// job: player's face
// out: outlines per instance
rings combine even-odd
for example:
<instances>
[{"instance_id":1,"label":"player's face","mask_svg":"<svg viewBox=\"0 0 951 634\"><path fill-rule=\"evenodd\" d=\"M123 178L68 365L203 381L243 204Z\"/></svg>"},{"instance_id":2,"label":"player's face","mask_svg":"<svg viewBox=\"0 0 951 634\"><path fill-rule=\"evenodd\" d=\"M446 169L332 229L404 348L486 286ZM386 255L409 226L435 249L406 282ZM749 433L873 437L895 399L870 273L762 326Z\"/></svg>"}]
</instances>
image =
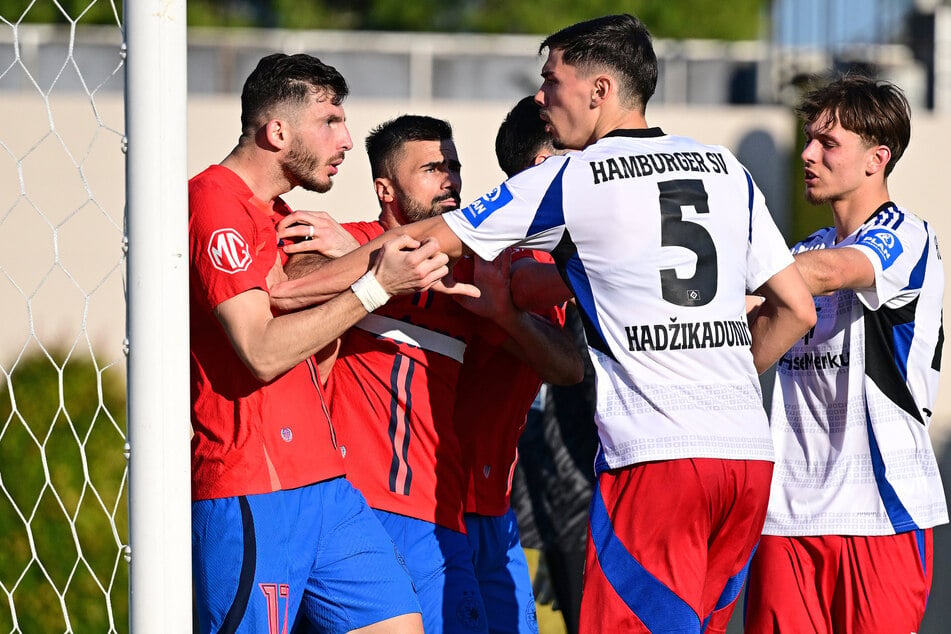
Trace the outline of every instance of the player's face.
<instances>
[{"instance_id":1,"label":"player's face","mask_svg":"<svg viewBox=\"0 0 951 634\"><path fill-rule=\"evenodd\" d=\"M352 141L345 122L345 114L341 105L334 105L328 99L318 100L314 98L306 108L302 108L292 125L293 135L282 162L282 167L285 175L292 185L301 187L310 191L325 192L331 188L333 176L337 174L339 166L344 161L344 153L352 148Z\"/></svg>"},{"instance_id":2,"label":"player's face","mask_svg":"<svg viewBox=\"0 0 951 634\"><path fill-rule=\"evenodd\" d=\"M847 199L869 182L867 169L874 157L877 146L871 146L857 134L842 128L837 117L830 126L827 121L827 117L823 115L805 126L805 146L801 154L804 165L805 198L812 204L833 203Z\"/></svg>"},{"instance_id":3,"label":"player's face","mask_svg":"<svg viewBox=\"0 0 951 634\"><path fill-rule=\"evenodd\" d=\"M407 141L403 146L399 161L391 180L402 223L408 223L435 216L459 207L461 202L461 165L453 140L434 141Z\"/></svg>"},{"instance_id":4,"label":"player's face","mask_svg":"<svg viewBox=\"0 0 951 634\"><path fill-rule=\"evenodd\" d=\"M546 128L557 146L569 149L582 149L593 141L594 129L593 111L591 107L592 97L595 92L594 82L578 74L576 67L562 62L563 52L557 48L549 51L548 57L541 71L543 82L535 97L535 101L541 107L540 116L547 124Z\"/></svg>"}]
</instances>

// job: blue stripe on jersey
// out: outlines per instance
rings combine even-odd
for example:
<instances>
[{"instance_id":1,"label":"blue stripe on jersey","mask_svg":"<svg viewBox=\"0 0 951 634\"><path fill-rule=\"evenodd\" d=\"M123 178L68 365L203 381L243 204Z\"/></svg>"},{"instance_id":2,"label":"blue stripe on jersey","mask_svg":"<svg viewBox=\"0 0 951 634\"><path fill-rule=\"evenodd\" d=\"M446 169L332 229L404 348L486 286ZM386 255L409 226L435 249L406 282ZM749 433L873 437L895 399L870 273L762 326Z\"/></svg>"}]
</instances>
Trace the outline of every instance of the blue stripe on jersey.
<instances>
[{"instance_id":1,"label":"blue stripe on jersey","mask_svg":"<svg viewBox=\"0 0 951 634\"><path fill-rule=\"evenodd\" d=\"M607 344L596 310L591 285L583 263L576 252L566 264L566 272L579 307L596 333L599 340L587 342L594 348L613 358L614 356Z\"/></svg>"},{"instance_id":2,"label":"blue stripe on jersey","mask_svg":"<svg viewBox=\"0 0 951 634\"><path fill-rule=\"evenodd\" d=\"M909 276L909 284L901 290L918 290L922 287L927 265L928 253L931 239L926 240L921 256ZM924 225L927 233L927 224Z\"/></svg>"},{"instance_id":3,"label":"blue stripe on jersey","mask_svg":"<svg viewBox=\"0 0 951 634\"><path fill-rule=\"evenodd\" d=\"M563 192L562 193L563 175L570 162L569 158L551 182L537 209L532 223L527 232L527 236L533 236L551 228L564 225Z\"/></svg>"},{"instance_id":4,"label":"blue stripe on jersey","mask_svg":"<svg viewBox=\"0 0 951 634\"><path fill-rule=\"evenodd\" d=\"M598 485L592 498L590 518L590 528L593 542L602 572L617 594L650 631L673 631L698 632L699 619L694 610L675 593L643 567L629 552L614 532L599 486Z\"/></svg>"},{"instance_id":5,"label":"blue stripe on jersey","mask_svg":"<svg viewBox=\"0 0 951 634\"><path fill-rule=\"evenodd\" d=\"M914 530L918 528L887 478L885 465L875 436L870 414L866 404L866 425L873 471L880 496L892 526L896 533Z\"/></svg>"},{"instance_id":6,"label":"blue stripe on jersey","mask_svg":"<svg viewBox=\"0 0 951 634\"><path fill-rule=\"evenodd\" d=\"M894 359L895 365L903 380L907 381L907 371L908 359L910 352L910 347L914 338L915 326L914 322L899 324L893 327L892 334L894 349Z\"/></svg>"},{"instance_id":7,"label":"blue stripe on jersey","mask_svg":"<svg viewBox=\"0 0 951 634\"><path fill-rule=\"evenodd\" d=\"M754 189L753 184L753 180L749 172L744 167L744 173L747 181L748 193L749 226L748 229L748 242L752 243L752 233L753 229L752 225L753 219Z\"/></svg>"}]
</instances>

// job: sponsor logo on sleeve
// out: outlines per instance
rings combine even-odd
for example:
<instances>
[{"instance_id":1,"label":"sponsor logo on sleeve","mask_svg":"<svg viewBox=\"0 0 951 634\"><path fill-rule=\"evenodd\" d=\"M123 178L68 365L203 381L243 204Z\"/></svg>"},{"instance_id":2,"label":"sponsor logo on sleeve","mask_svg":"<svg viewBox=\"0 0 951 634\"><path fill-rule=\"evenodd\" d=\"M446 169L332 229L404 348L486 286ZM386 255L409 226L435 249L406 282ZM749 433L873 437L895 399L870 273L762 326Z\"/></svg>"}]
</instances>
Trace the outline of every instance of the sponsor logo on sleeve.
<instances>
[{"instance_id":1,"label":"sponsor logo on sleeve","mask_svg":"<svg viewBox=\"0 0 951 634\"><path fill-rule=\"evenodd\" d=\"M881 262L883 271L888 268L896 261L903 251L902 245L895 234L887 229L873 228L860 237L857 244L861 245L870 249L877 254Z\"/></svg>"},{"instance_id":2,"label":"sponsor logo on sleeve","mask_svg":"<svg viewBox=\"0 0 951 634\"><path fill-rule=\"evenodd\" d=\"M507 204L512 201L513 197L507 186L503 184L474 202L461 211L475 229L493 213Z\"/></svg>"},{"instance_id":3,"label":"sponsor logo on sleeve","mask_svg":"<svg viewBox=\"0 0 951 634\"><path fill-rule=\"evenodd\" d=\"M233 274L247 270L251 262L251 251L245 239L235 230L231 228L224 228L214 232L209 241L207 251L213 265L216 269L229 274Z\"/></svg>"}]
</instances>

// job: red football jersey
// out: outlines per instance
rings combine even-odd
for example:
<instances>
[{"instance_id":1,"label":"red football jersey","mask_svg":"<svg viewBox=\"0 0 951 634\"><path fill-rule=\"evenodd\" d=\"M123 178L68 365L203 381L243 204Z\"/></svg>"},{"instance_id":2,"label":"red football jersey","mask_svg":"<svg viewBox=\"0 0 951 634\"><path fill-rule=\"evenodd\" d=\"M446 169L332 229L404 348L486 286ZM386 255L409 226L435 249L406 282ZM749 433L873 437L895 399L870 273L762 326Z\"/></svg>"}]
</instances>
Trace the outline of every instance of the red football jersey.
<instances>
[{"instance_id":1,"label":"red football jersey","mask_svg":"<svg viewBox=\"0 0 951 634\"><path fill-rule=\"evenodd\" d=\"M335 444L334 432L324 404L320 381L312 359L302 363L267 384L261 384L241 361L213 311L223 301L252 289L267 290L266 277L278 257L275 223L291 210L279 199L272 205L255 197L243 180L226 167L214 165L189 180L190 328L192 423L192 497L196 500L254 494L298 487L344 474L342 457Z\"/></svg>"},{"instance_id":2,"label":"red football jersey","mask_svg":"<svg viewBox=\"0 0 951 634\"><path fill-rule=\"evenodd\" d=\"M371 507L439 524L454 530L464 531L463 512L466 478L459 441L452 422L458 376L467 345L473 338L479 319L461 307L451 297L434 291L395 297L345 334L328 386L331 397L331 409L344 455L348 479L363 493ZM357 222L343 226L363 244L385 232L380 222Z\"/></svg>"},{"instance_id":3,"label":"red football jersey","mask_svg":"<svg viewBox=\"0 0 951 634\"><path fill-rule=\"evenodd\" d=\"M526 416L541 385L541 380L535 371L503 348L504 337L480 337L468 347L460 376L455 411L456 426L469 468L469 481L465 512L491 516L502 516L509 510L512 479L517 458L517 443L525 427ZM532 257L541 263L551 263L553 259L546 253L515 248L512 255L513 261L525 257ZM564 307L553 307L541 315L563 327L565 320Z\"/></svg>"}]
</instances>

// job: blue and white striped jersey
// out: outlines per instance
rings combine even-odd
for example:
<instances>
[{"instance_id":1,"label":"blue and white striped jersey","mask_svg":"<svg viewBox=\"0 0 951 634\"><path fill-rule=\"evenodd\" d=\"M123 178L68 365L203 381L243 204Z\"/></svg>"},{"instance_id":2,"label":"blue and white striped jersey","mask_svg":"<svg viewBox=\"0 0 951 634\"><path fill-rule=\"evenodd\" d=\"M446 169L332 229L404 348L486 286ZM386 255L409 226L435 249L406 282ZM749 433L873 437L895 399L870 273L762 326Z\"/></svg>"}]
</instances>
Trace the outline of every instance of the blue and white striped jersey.
<instances>
[{"instance_id":1,"label":"blue and white striped jersey","mask_svg":"<svg viewBox=\"0 0 951 634\"><path fill-rule=\"evenodd\" d=\"M728 150L650 129L616 131L581 151L553 157L517 175L468 207L443 215L452 230L476 253L490 260L512 243L551 252L580 307L597 380L597 423L604 453L598 468L613 468L652 460L700 457L773 460L774 455L751 351L744 296L793 262L788 248L770 216L763 197L746 170Z\"/></svg>"},{"instance_id":2,"label":"blue and white striped jersey","mask_svg":"<svg viewBox=\"0 0 951 634\"><path fill-rule=\"evenodd\" d=\"M948 521L945 499L928 431L938 385L942 339L942 310L944 275L935 236L928 224L889 201L851 235L836 245L834 227L822 229L794 247L793 252L830 248L850 248L862 251L874 267L875 281L873 288L840 291L815 298L818 324L778 361L771 422L777 454L765 534L797 536L833 534L852 535L884 535L931 527Z\"/></svg>"}]
</instances>

